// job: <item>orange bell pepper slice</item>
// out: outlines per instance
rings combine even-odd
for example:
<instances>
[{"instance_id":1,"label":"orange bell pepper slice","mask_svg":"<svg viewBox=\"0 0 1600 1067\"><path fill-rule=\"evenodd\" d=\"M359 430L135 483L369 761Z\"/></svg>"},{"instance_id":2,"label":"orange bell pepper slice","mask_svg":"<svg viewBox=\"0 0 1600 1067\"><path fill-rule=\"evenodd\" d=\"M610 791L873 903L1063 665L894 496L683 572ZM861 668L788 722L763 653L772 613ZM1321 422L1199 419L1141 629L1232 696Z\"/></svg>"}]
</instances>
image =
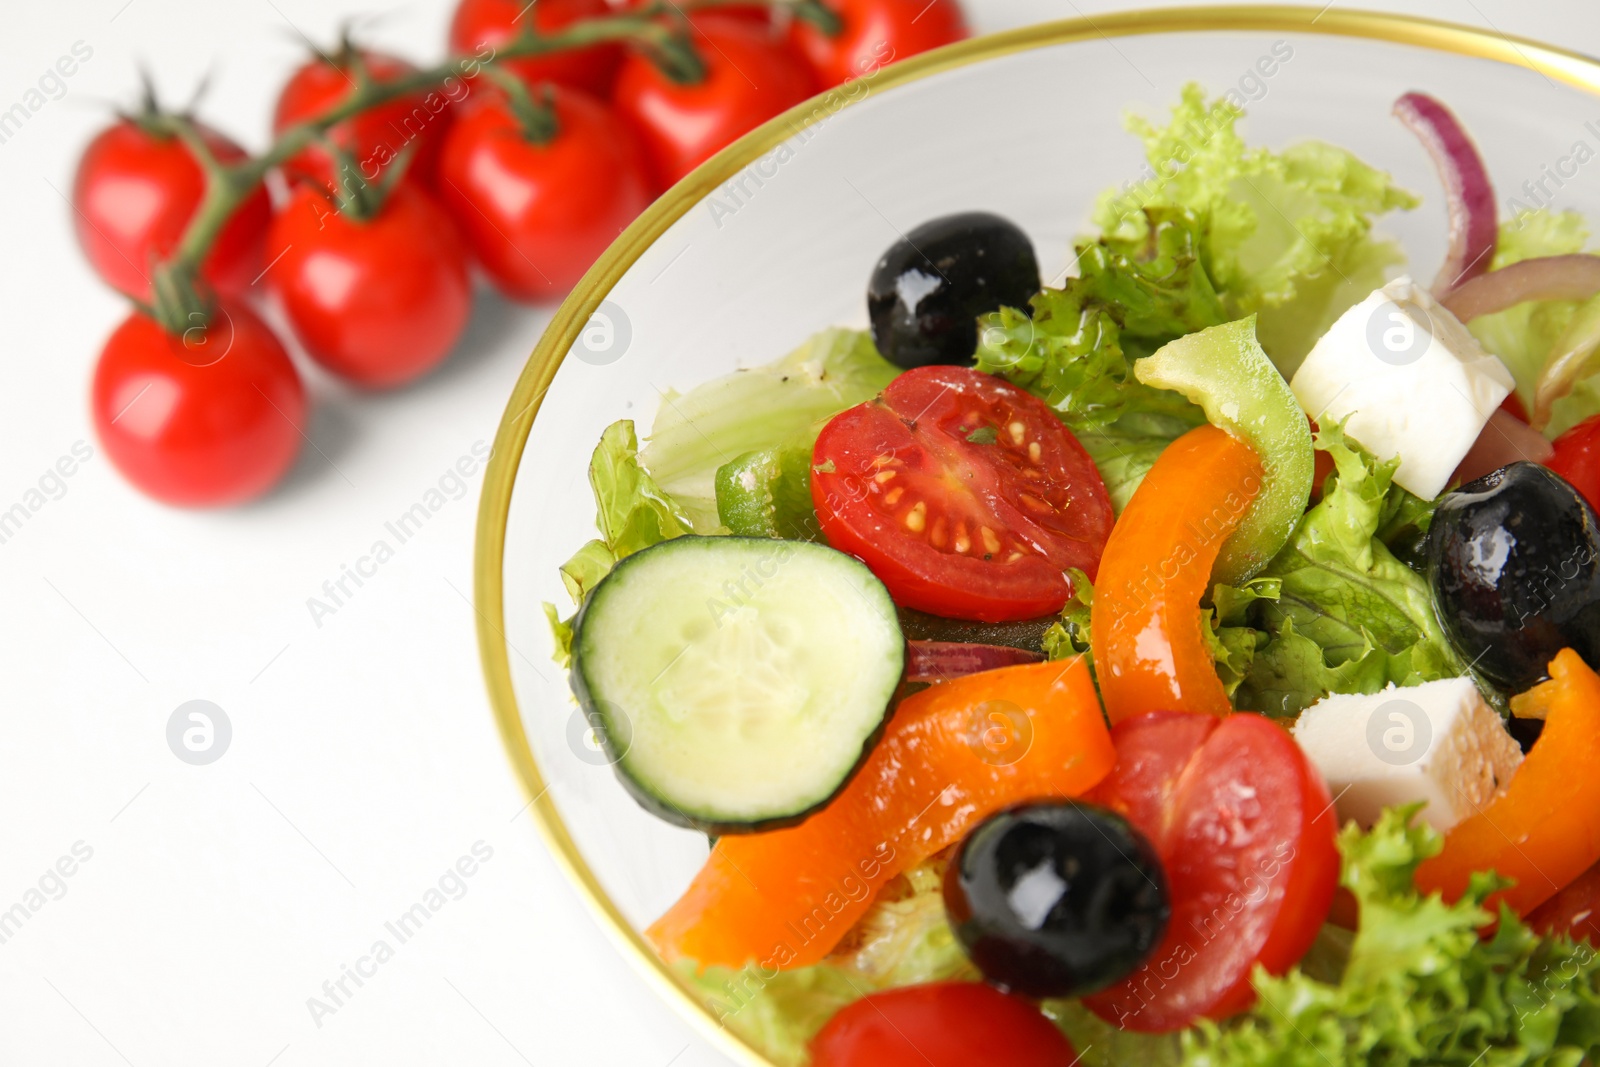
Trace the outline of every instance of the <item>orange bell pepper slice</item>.
<instances>
[{"instance_id":1,"label":"orange bell pepper slice","mask_svg":"<svg viewBox=\"0 0 1600 1067\"><path fill-rule=\"evenodd\" d=\"M892 877L962 838L978 822L1004 807L1033 798L1082 795L1110 772L1116 757L1085 661L1078 659L1014 666L940 683L903 701L857 775L826 807L797 826L769 832L722 837L686 892L646 933L665 960L732 967L755 963L766 971L808 965L824 958L868 909L877 890Z\"/></svg>"},{"instance_id":2,"label":"orange bell pepper slice","mask_svg":"<svg viewBox=\"0 0 1600 1067\"><path fill-rule=\"evenodd\" d=\"M1490 896L1484 906L1495 912L1502 900L1520 915L1526 915L1600 861L1600 715L1600 678L1573 650L1562 650L1550 664L1551 679L1512 699L1518 715L1545 718L1543 732L1506 787L1496 798L1447 832L1442 851L1419 865L1415 880L1419 892L1439 891L1451 903L1465 893L1471 873L1492 870L1517 883Z\"/></svg>"},{"instance_id":3,"label":"orange bell pepper slice","mask_svg":"<svg viewBox=\"0 0 1600 1067\"><path fill-rule=\"evenodd\" d=\"M1250 445L1209 424L1186 433L1162 452L1116 523L1101 559L1091 612L1091 647L1106 712L1113 724L1149 712L1174 710L1225 716L1233 710L1204 638L1200 602L1209 589L1212 567L1225 540L1238 526L1262 485L1263 464Z\"/></svg>"}]
</instances>

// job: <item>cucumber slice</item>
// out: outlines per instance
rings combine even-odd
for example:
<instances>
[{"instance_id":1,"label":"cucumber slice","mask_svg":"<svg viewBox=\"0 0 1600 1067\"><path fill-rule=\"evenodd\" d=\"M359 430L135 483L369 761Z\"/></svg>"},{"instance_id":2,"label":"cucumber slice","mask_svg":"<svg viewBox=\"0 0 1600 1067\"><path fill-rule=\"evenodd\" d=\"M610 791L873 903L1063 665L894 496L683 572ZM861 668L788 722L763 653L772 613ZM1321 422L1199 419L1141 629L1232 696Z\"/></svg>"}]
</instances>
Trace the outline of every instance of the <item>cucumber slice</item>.
<instances>
[{"instance_id":1,"label":"cucumber slice","mask_svg":"<svg viewBox=\"0 0 1600 1067\"><path fill-rule=\"evenodd\" d=\"M620 562L590 595L574 623L571 684L607 750L621 781L644 807L669 822L714 834L749 832L796 823L829 800L850 778L881 731L905 665L905 644L888 591L864 565L843 553L812 543L757 538L683 536L641 551Z\"/></svg>"}]
</instances>

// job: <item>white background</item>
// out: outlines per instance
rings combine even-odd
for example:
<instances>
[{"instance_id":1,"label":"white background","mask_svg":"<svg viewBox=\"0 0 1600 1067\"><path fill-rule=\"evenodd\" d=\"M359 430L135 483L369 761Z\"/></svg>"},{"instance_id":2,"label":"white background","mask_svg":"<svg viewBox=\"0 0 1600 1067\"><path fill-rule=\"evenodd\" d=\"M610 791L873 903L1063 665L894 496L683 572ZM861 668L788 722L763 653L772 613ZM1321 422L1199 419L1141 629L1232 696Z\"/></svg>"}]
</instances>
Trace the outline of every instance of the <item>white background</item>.
<instances>
[{"instance_id":1,"label":"white background","mask_svg":"<svg viewBox=\"0 0 1600 1067\"><path fill-rule=\"evenodd\" d=\"M480 475L320 628L305 604L478 443L490 441L505 397L548 314L481 295L470 332L445 369L399 394L358 396L318 378L311 444L285 485L260 504L224 513L177 512L149 503L122 483L100 454L87 421L86 389L95 353L126 308L92 276L73 243L68 203L76 154L115 104L131 104L141 64L174 102L213 72L202 114L252 148L264 143L273 94L302 54L296 31L328 43L342 20L374 11L372 0L82 0L13 6L0 44L0 111L11 106L78 40L94 55L0 151L0 352L0 512L17 502L80 440L96 453L0 552L0 912L18 902L74 845L93 854L0 950L0 1063L26 1065L577 1064L696 1067L725 1063L649 992L606 941L539 845L495 733L478 673L471 602L471 538ZM1590 0L1438 0L1385 6L1600 52L1600 17ZM493 850L463 890L318 1025L306 1004L377 940L474 846ZM413 0L366 22L365 40L424 62L442 54L448 0ZM173 709L193 698L216 702L232 721L233 743L218 763L196 768L174 758L164 734ZM1129 6L1084 0L968 0L982 31Z\"/></svg>"}]
</instances>

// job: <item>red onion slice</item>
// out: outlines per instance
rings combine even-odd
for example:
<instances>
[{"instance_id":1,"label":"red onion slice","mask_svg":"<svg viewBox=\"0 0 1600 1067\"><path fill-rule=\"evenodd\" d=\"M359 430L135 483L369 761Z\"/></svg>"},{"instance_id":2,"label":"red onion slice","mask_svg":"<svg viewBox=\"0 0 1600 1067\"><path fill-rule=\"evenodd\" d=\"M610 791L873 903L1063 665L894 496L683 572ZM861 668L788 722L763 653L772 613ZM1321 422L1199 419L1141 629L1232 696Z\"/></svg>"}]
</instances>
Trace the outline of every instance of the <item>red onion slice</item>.
<instances>
[{"instance_id":1,"label":"red onion slice","mask_svg":"<svg viewBox=\"0 0 1600 1067\"><path fill-rule=\"evenodd\" d=\"M1491 418L1453 476L1454 481L1465 484L1514 462L1525 461L1543 463L1554 454L1553 446L1545 436L1508 412L1498 409Z\"/></svg>"},{"instance_id":2,"label":"red onion slice","mask_svg":"<svg viewBox=\"0 0 1600 1067\"><path fill-rule=\"evenodd\" d=\"M1419 138L1431 157L1445 187L1449 219L1449 250L1432 290L1440 300L1458 286L1489 270L1497 242L1497 214L1492 184L1480 154L1468 134L1450 110L1433 97L1419 93L1407 93L1394 106L1394 115Z\"/></svg>"},{"instance_id":3,"label":"red onion slice","mask_svg":"<svg viewBox=\"0 0 1600 1067\"><path fill-rule=\"evenodd\" d=\"M1500 312L1524 302L1552 300L1577 301L1586 300L1600 293L1600 256L1587 254L1571 254L1525 260L1479 276L1467 281L1441 300L1442 304L1465 323L1481 316Z\"/></svg>"},{"instance_id":4,"label":"red onion slice","mask_svg":"<svg viewBox=\"0 0 1600 1067\"><path fill-rule=\"evenodd\" d=\"M1041 662L1045 657L1040 653L1011 647L969 643L913 640L907 642L906 680L913 682L937 682L1009 666Z\"/></svg>"}]
</instances>

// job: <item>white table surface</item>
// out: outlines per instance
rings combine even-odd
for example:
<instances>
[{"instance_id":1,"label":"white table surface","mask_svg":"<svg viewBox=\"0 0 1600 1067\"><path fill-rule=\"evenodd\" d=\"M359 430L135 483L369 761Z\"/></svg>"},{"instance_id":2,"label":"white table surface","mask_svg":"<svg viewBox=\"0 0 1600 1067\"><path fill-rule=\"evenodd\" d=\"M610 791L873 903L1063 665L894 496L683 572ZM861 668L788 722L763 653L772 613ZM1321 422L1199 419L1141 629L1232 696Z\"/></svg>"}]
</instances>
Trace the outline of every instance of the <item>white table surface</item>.
<instances>
[{"instance_id":1,"label":"white table surface","mask_svg":"<svg viewBox=\"0 0 1600 1067\"><path fill-rule=\"evenodd\" d=\"M0 1063L144 1067L393 1064L700 1066L726 1063L655 997L612 949L538 842L492 724L478 670L471 603L471 543L479 476L319 627L306 604L478 443L491 441L501 405L549 313L482 296L470 331L446 368L396 395L358 396L317 378L312 442L286 484L261 504L222 513L179 512L151 504L123 483L100 454L87 418L87 383L99 345L126 311L78 255L66 205L77 153L114 103L132 104L141 64L175 101L213 72L202 114L249 146L263 144L274 93L301 55L296 30L326 43L341 21L379 8L369 0L71 0L10 6L0 44L0 111L81 40L93 56L0 150L0 324L0 512L20 501L80 441L96 452L0 549L0 914L20 902L30 913L19 929L0 928ZM1383 6L1600 51L1600 13L1590 0L1415 0ZM366 40L424 61L441 54L448 0L413 0L367 22ZM202 698L223 708L234 733L225 755L205 767L180 762L166 744L167 721L179 704ZM1133 6L1100 0L967 0L979 30ZM385 929L474 851L493 854L469 878L445 879L446 903L403 945ZM383 939L394 954L336 997L324 992Z\"/></svg>"}]
</instances>

